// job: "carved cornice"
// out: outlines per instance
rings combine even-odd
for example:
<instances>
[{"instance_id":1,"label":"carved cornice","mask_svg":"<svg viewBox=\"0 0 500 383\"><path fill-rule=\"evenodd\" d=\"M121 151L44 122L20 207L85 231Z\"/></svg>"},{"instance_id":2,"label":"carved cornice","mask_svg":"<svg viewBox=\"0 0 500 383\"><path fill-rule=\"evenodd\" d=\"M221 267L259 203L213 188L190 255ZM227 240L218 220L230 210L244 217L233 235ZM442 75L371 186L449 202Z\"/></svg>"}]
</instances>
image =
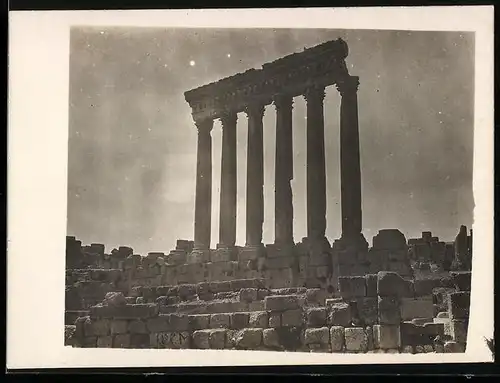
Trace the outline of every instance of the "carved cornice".
<instances>
[{"instance_id":1,"label":"carved cornice","mask_svg":"<svg viewBox=\"0 0 500 383\"><path fill-rule=\"evenodd\" d=\"M265 109L265 105L258 103L251 103L244 108L244 111L247 115L249 117L259 118L262 119L264 114Z\"/></svg>"},{"instance_id":2,"label":"carved cornice","mask_svg":"<svg viewBox=\"0 0 500 383\"><path fill-rule=\"evenodd\" d=\"M325 87L317 86L318 85L314 85L310 87L304 92L304 97L307 103L314 102L321 102L324 100L325 94Z\"/></svg>"},{"instance_id":3,"label":"carved cornice","mask_svg":"<svg viewBox=\"0 0 500 383\"><path fill-rule=\"evenodd\" d=\"M357 76L348 76L338 79L336 85L336 86L338 90L342 96L349 95L354 95L358 91L359 83L359 77Z\"/></svg>"},{"instance_id":4,"label":"carved cornice","mask_svg":"<svg viewBox=\"0 0 500 383\"><path fill-rule=\"evenodd\" d=\"M230 110L242 112L248 104L255 102L265 105L271 104L276 94L284 93L293 97L301 95L311 86L317 84L323 87L334 84L339 78L348 76L347 68L344 61L348 53L347 44L340 38L284 57L263 65L261 69L252 69L204 86L185 92L185 98L191 107L194 118L220 118L222 114Z\"/></svg>"},{"instance_id":5,"label":"carved cornice","mask_svg":"<svg viewBox=\"0 0 500 383\"><path fill-rule=\"evenodd\" d=\"M213 128L213 120L211 119L199 119L194 121L197 128L199 134L210 134Z\"/></svg>"},{"instance_id":6,"label":"carved cornice","mask_svg":"<svg viewBox=\"0 0 500 383\"><path fill-rule=\"evenodd\" d=\"M276 109L276 110L287 109L292 109L293 107L293 97L289 95L285 94L278 94L273 97L273 104L275 105Z\"/></svg>"},{"instance_id":7,"label":"carved cornice","mask_svg":"<svg viewBox=\"0 0 500 383\"><path fill-rule=\"evenodd\" d=\"M235 127L237 122L237 113L235 112L229 112L229 111L222 114L221 114L220 118L222 125L223 128L228 127Z\"/></svg>"}]
</instances>

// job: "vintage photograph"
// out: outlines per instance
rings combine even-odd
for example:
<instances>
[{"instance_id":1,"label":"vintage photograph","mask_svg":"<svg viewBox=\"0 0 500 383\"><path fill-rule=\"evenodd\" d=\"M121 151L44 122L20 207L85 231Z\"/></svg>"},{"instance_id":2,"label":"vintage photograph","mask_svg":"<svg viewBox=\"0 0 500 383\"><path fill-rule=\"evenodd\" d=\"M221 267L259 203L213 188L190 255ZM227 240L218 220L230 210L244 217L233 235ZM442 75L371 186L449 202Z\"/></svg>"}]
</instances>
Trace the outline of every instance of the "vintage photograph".
<instances>
[{"instance_id":1,"label":"vintage photograph","mask_svg":"<svg viewBox=\"0 0 500 383\"><path fill-rule=\"evenodd\" d=\"M474 197L473 188L475 32L347 29L328 29L103 27L82 25L70 28L66 262L64 343L67 347L86 348L246 350L334 353L462 353L466 352L471 288Z\"/></svg>"}]
</instances>

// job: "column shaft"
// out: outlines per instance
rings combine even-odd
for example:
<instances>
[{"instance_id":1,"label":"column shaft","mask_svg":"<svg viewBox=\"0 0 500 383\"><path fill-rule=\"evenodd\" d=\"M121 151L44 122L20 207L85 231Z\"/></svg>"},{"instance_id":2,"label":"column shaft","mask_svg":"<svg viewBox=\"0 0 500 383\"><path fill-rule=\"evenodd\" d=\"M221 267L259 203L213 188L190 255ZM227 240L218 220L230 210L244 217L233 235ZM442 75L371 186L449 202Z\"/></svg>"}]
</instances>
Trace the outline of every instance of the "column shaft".
<instances>
[{"instance_id":1,"label":"column shaft","mask_svg":"<svg viewBox=\"0 0 500 383\"><path fill-rule=\"evenodd\" d=\"M326 225L326 183L324 129L324 121L323 102L325 94L323 88L311 88L306 92L305 96L307 103L307 228L308 238L314 240L323 240L325 237Z\"/></svg>"},{"instance_id":2,"label":"column shaft","mask_svg":"<svg viewBox=\"0 0 500 383\"><path fill-rule=\"evenodd\" d=\"M264 215L263 192L263 122L262 120L264 111L264 107L260 105L252 105L247 108L248 122L248 142L247 165L247 183L246 240L246 246L260 246L262 243L262 231Z\"/></svg>"},{"instance_id":3,"label":"column shaft","mask_svg":"<svg viewBox=\"0 0 500 383\"><path fill-rule=\"evenodd\" d=\"M276 98L274 102L276 109L276 136L275 181L275 245L286 245L293 244L293 205L291 183L293 176L293 149L292 126L292 111L293 97L284 95Z\"/></svg>"},{"instance_id":4,"label":"column shaft","mask_svg":"<svg viewBox=\"0 0 500 383\"><path fill-rule=\"evenodd\" d=\"M234 247L236 238L236 215L237 171L236 138L236 127L237 117L236 113L231 113L221 118L223 131L222 142L221 179L220 204L219 241L219 247Z\"/></svg>"},{"instance_id":5,"label":"column shaft","mask_svg":"<svg viewBox=\"0 0 500 383\"><path fill-rule=\"evenodd\" d=\"M211 132L213 125L213 120L203 120L196 123L198 129L197 162L196 194L195 199L195 223L194 232L195 248L200 249L210 249L211 223L211 209L212 187L212 151Z\"/></svg>"},{"instance_id":6,"label":"column shaft","mask_svg":"<svg viewBox=\"0 0 500 383\"><path fill-rule=\"evenodd\" d=\"M354 244L358 242L362 235L361 177L359 139L357 91L359 83L358 76L350 76L338 82L337 86L341 94L340 123L340 145L341 189L342 231L342 238L346 241Z\"/></svg>"}]
</instances>

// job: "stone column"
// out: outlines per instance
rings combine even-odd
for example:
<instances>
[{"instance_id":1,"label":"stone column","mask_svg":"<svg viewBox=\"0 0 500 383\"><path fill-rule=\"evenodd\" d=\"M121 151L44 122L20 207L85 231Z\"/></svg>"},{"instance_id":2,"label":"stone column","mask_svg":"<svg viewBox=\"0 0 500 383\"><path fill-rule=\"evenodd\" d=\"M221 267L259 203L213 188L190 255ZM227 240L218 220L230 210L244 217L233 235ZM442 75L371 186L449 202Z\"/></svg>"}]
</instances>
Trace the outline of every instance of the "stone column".
<instances>
[{"instance_id":1,"label":"stone column","mask_svg":"<svg viewBox=\"0 0 500 383\"><path fill-rule=\"evenodd\" d=\"M207 119L208 120L196 121L196 125L198 130L197 159L197 174L196 185L195 208L195 218L194 237L196 250L207 250L210 248L211 226L211 208L212 186L212 152L211 131L213 127L213 120Z\"/></svg>"},{"instance_id":2,"label":"stone column","mask_svg":"<svg viewBox=\"0 0 500 383\"><path fill-rule=\"evenodd\" d=\"M359 249L363 249L369 247L362 233L361 179L359 137L357 92L359 84L359 78L356 76L349 76L342 79L337 82L337 87L341 95L340 126L340 145L341 189L342 230L341 243L346 246L354 246Z\"/></svg>"},{"instance_id":3,"label":"stone column","mask_svg":"<svg viewBox=\"0 0 500 383\"><path fill-rule=\"evenodd\" d=\"M237 113L229 113L221 118L223 132L222 141L221 179L220 200L219 242L218 248L230 248L234 247L236 238L236 207L237 167L236 144L236 131Z\"/></svg>"},{"instance_id":4,"label":"stone column","mask_svg":"<svg viewBox=\"0 0 500 383\"><path fill-rule=\"evenodd\" d=\"M263 195L263 184L264 180L263 173L263 123L264 105L249 105L246 110L248 117L248 142L247 165L247 187L246 234L246 246L252 248L258 248L262 247L262 234L264 214Z\"/></svg>"},{"instance_id":5,"label":"stone column","mask_svg":"<svg viewBox=\"0 0 500 383\"><path fill-rule=\"evenodd\" d=\"M294 244L293 233L293 205L291 183L293 176L293 153L292 130L292 113L293 97L286 95L280 95L275 98L274 102L276 109L276 135L275 180L275 245L282 247L286 247Z\"/></svg>"},{"instance_id":6,"label":"stone column","mask_svg":"<svg viewBox=\"0 0 500 383\"><path fill-rule=\"evenodd\" d=\"M324 125L323 101L325 96L324 87L310 87L304 95L307 103L307 236L309 241L317 242L321 242L325 240L326 223L326 185L325 162Z\"/></svg>"}]
</instances>

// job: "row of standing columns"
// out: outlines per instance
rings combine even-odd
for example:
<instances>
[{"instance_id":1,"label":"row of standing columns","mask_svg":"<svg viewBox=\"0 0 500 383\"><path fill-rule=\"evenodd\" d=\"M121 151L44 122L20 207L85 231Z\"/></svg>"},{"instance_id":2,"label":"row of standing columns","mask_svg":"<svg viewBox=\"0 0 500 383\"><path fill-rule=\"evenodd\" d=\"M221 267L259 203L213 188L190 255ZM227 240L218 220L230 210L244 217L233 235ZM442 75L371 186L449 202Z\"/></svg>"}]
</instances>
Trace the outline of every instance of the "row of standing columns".
<instances>
[{"instance_id":1,"label":"row of standing columns","mask_svg":"<svg viewBox=\"0 0 500 383\"><path fill-rule=\"evenodd\" d=\"M341 96L340 119L340 144L342 232L341 242L347 245L364 244L361 216L361 186L357 94L359 81L357 76L349 76L336 83ZM303 94L307 104L307 238L313 241L324 241L326 228L326 180L324 126L324 87L311 87ZM275 97L273 102L276 110L275 217L275 245L284 246L293 244L293 208L291 182L293 175L292 119L293 96L282 94ZM263 135L263 123L264 105L255 104L247 107L245 111L248 117L248 127L246 225L246 248L261 248L264 213L263 188L264 184ZM236 194L237 180L236 131L237 113L230 112L221 117L222 127L222 146L219 237L218 248L233 248L236 240ZM195 250L205 250L210 248L211 228L212 172L212 152L211 131L213 127L213 120L196 121L198 132L197 171L195 213Z\"/></svg>"}]
</instances>

